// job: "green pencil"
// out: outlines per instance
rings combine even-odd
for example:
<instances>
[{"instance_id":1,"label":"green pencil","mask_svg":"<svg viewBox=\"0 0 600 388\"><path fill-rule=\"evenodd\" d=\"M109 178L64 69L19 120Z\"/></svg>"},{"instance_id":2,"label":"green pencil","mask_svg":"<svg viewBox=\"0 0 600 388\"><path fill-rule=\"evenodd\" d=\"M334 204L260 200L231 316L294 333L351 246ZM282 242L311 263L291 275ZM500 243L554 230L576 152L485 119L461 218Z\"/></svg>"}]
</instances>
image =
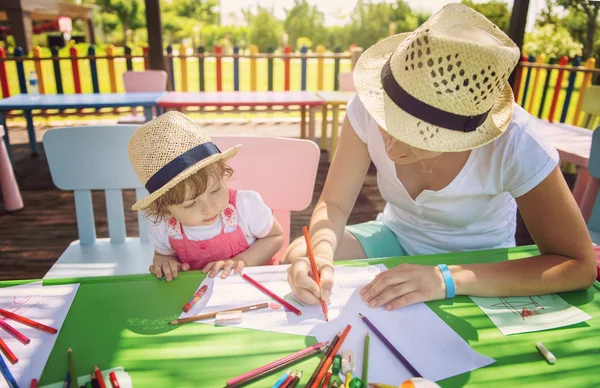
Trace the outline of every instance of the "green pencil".
<instances>
[{"instance_id":1,"label":"green pencil","mask_svg":"<svg viewBox=\"0 0 600 388\"><path fill-rule=\"evenodd\" d=\"M68 367L70 374L71 383L71 387L78 387L77 375L75 373L74 363L73 360L72 349L68 347L68 354L67 352L68 360Z\"/></svg>"},{"instance_id":2,"label":"green pencil","mask_svg":"<svg viewBox=\"0 0 600 388\"><path fill-rule=\"evenodd\" d=\"M367 332L365 337L364 344L363 360L362 381L366 384L368 384L368 374L369 352L369 348L370 340L369 333Z\"/></svg>"}]
</instances>

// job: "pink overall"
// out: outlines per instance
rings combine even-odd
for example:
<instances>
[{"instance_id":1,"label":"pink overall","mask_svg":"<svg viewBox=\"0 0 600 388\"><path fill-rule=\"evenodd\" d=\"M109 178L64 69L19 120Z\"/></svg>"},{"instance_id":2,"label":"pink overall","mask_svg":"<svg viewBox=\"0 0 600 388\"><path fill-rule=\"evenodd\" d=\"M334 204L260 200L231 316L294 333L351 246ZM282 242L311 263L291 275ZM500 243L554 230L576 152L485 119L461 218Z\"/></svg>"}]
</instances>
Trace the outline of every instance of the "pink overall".
<instances>
[{"instance_id":1,"label":"pink overall","mask_svg":"<svg viewBox=\"0 0 600 388\"><path fill-rule=\"evenodd\" d=\"M249 246L244 234L237 221L236 198L236 190L229 189L229 204L221 214L223 228L220 234L210 239L201 241L189 240L185 234L182 225L177 222L173 219L169 220L169 224L178 227L182 238L178 239L169 236L169 241L172 248L181 262L190 264L190 270L201 270L210 262L228 259L246 250ZM232 227L236 228L233 230L228 230ZM224 231L227 227L228 231Z\"/></svg>"}]
</instances>

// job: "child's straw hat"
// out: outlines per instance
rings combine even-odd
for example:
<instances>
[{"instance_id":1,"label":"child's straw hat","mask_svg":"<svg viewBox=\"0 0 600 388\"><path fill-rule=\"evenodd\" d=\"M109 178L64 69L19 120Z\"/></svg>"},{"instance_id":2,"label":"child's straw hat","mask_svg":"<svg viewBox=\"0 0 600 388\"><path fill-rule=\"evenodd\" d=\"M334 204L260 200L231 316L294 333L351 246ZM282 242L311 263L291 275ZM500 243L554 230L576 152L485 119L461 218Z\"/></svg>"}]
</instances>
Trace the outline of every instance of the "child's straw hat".
<instances>
[{"instance_id":1,"label":"child's straw hat","mask_svg":"<svg viewBox=\"0 0 600 388\"><path fill-rule=\"evenodd\" d=\"M511 119L513 110L513 94L507 80L520 58L519 49L509 37L481 14L462 4L448 4L412 33L404 33L386 38L366 50L357 62L354 72L354 78L358 96L370 114L381 127L399 140L417 148L441 152L456 152L468 150L484 145L492 141L505 131Z\"/></svg>"},{"instance_id":2,"label":"child's straw hat","mask_svg":"<svg viewBox=\"0 0 600 388\"><path fill-rule=\"evenodd\" d=\"M197 124L183 114L176 111L170 111L139 127L132 136L129 142L129 155L135 172L150 194L137 202L132 206L132 210L141 210L147 208L151 203L176 185L208 165L217 161L230 159L237 153L241 146L241 144L222 152L218 148Z\"/></svg>"}]
</instances>

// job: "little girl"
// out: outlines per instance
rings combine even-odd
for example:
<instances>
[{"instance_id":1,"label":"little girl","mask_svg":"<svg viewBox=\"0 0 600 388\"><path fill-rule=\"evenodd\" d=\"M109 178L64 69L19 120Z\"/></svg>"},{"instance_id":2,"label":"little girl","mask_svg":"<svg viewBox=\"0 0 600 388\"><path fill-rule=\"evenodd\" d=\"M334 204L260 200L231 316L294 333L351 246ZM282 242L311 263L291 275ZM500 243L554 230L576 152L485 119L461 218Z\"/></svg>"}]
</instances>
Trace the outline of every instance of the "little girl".
<instances>
[{"instance_id":1,"label":"little girl","mask_svg":"<svg viewBox=\"0 0 600 388\"><path fill-rule=\"evenodd\" d=\"M133 211L143 211L150 220L149 237L155 248L154 256L150 271L160 278L164 275L168 282L177 277L178 270L201 269L212 278L222 269L222 278L227 277L231 270L238 274L246 266L266 265L283 244L282 229L258 193L253 191L228 189L226 181L234 171L225 163L239 151L240 145L221 152L200 127L180 112L171 111L139 127L132 136L129 143L129 154L134 170L150 194L133 205Z\"/></svg>"}]
</instances>

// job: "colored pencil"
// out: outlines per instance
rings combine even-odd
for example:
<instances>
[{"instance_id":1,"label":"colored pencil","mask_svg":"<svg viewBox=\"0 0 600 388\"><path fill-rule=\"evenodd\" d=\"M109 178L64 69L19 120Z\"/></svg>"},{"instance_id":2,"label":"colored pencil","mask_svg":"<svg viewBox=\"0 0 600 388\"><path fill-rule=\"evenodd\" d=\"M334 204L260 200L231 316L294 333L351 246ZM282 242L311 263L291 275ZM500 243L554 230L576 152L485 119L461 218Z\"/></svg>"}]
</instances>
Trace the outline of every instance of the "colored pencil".
<instances>
[{"instance_id":1,"label":"colored pencil","mask_svg":"<svg viewBox=\"0 0 600 388\"><path fill-rule=\"evenodd\" d=\"M17 363L18 359L5 342L0 338L0 347L6 356L10 361L13 364Z\"/></svg>"},{"instance_id":2,"label":"colored pencil","mask_svg":"<svg viewBox=\"0 0 600 388\"><path fill-rule=\"evenodd\" d=\"M318 384L322 381L333 361L333 357L338 353L351 328L351 325L347 325L341 336L330 354L327 358L323 366L317 376L317 377L310 387L313 388L317 388Z\"/></svg>"},{"instance_id":3,"label":"colored pencil","mask_svg":"<svg viewBox=\"0 0 600 388\"><path fill-rule=\"evenodd\" d=\"M101 388L106 388L105 381L100 369L95 365L94 368L94 373L100 387Z\"/></svg>"},{"instance_id":4,"label":"colored pencil","mask_svg":"<svg viewBox=\"0 0 600 388\"><path fill-rule=\"evenodd\" d=\"M110 378L111 384L113 388L120 388L120 385L117 379L115 372L110 372L109 376Z\"/></svg>"},{"instance_id":5,"label":"colored pencil","mask_svg":"<svg viewBox=\"0 0 600 388\"><path fill-rule=\"evenodd\" d=\"M332 384L332 388L338 388L338 384L337 381L334 381Z\"/></svg>"},{"instance_id":6,"label":"colored pencil","mask_svg":"<svg viewBox=\"0 0 600 388\"><path fill-rule=\"evenodd\" d=\"M55 334L58 332L57 329L53 328L27 318L11 312L4 309L0 308L0 313L8 318L37 329L47 332L51 334Z\"/></svg>"},{"instance_id":7,"label":"colored pencil","mask_svg":"<svg viewBox=\"0 0 600 388\"><path fill-rule=\"evenodd\" d=\"M243 311L241 312L256 310L268 307L268 303L264 303L256 304L243 307L236 308L214 312L202 314L197 315L185 318L177 319L170 322L169 324L174 325L186 323L201 320L209 319L214 318L219 313L223 312L238 311Z\"/></svg>"},{"instance_id":8,"label":"colored pencil","mask_svg":"<svg viewBox=\"0 0 600 388\"><path fill-rule=\"evenodd\" d=\"M422 376L391 343L374 325L368 318L363 315L359 313L360 316L363 321L377 336L395 356L409 371L414 377L422 377Z\"/></svg>"},{"instance_id":9,"label":"colored pencil","mask_svg":"<svg viewBox=\"0 0 600 388\"><path fill-rule=\"evenodd\" d=\"M332 372L330 371L328 371L326 375L324 380L323 381L323 385L322 383L321 388L328 388L330 381L332 377Z\"/></svg>"},{"instance_id":10,"label":"colored pencil","mask_svg":"<svg viewBox=\"0 0 600 388\"><path fill-rule=\"evenodd\" d=\"M327 343L319 343L291 355L259 368L240 376L226 382L226 388L233 388L240 387L249 383L286 368L296 363L313 356L321 352L326 344Z\"/></svg>"},{"instance_id":11,"label":"colored pencil","mask_svg":"<svg viewBox=\"0 0 600 388\"><path fill-rule=\"evenodd\" d=\"M67 371L63 382L63 388L70 388L71 384L71 375L69 371Z\"/></svg>"},{"instance_id":12,"label":"colored pencil","mask_svg":"<svg viewBox=\"0 0 600 388\"><path fill-rule=\"evenodd\" d=\"M183 313L184 312L188 312L200 299L205 293L206 292L208 287L207 285L203 285L192 297L182 308Z\"/></svg>"},{"instance_id":13,"label":"colored pencil","mask_svg":"<svg viewBox=\"0 0 600 388\"><path fill-rule=\"evenodd\" d=\"M308 229L306 226L303 226L303 232L307 248L309 258L311 265L311 267L315 281L320 288L320 275L316 263L315 259L314 254L310 240ZM328 322L328 310L326 302L320 297L320 302L322 309L326 322Z\"/></svg>"},{"instance_id":14,"label":"colored pencil","mask_svg":"<svg viewBox=\"0 0 600 388\"><path fill-rule=\"evenodd\" d=\"M88 388L93 388L91 380L87 382L86 381L85 387Z\"/></svg>"},{"instance_id":15,"label":"colored pencil","mask_svg":"<svg viewBox=\"0 0 600 388\"><path fill-rule=\"evenodd\" d=\"M6 322L2 319L0 319L0 327L4 329L24 344L26 344L30 343L30 339L24 335L19 331Z\"/></svg>"},{"instance_id":16,"label":"colored pencil","mask_svg":"<svg viewBox=\"0 0 600 388\"><path fill-rule=\"evenodd\" d=\"M8 368L8 367L1 354L0 357L0 371L4 377L9 387L10 388L18 388L18 385L12 374Z\"/></svg>"},{"instance_id":17,"label":"colored pencil","mask_svg":"<svg viewBox=\"0 0 600 388\"><path fill-rule=\"evenodd\" d=\"M379 383L370 383L367 385L371 388L396 388L396 387L391 385Z\"/></svg>"},{"instance_id":18,"label":"colored pencil","mask_svg":"<svg viewBox=\"0 0 600 388\"><path fill-rule=\"evenodd\" d=\"M296 375L295 371L294 373L289 373L287 378L281 383L278 386L277 384L273 385L273 388L287 388L289 384L293 379Z\"/></svg>"},{"instance_id":19,"label":"colored pencil","mask_svg":"<svg viewBox=\"0 0 600 388\"><path fill-rule=\"evenodd\" d=\"M71 348L68 348L67 356L68 360L68 367L70 375L70 379L71 387L78 387L77 376L75 372L74 362L73 357L73 352Z\"/></svg>"},{"instance_id":20,"label":"colored pencil","mask_svg":"<svg viewBox=\"0 0 600 388\"><path fill-rule=\"evenodd\" d=\"M339 340L341 333L338 333L333 339L322 357L320 362L316 368L306 384L307 387L310 387L316 378L320 371L322 367L333 350Z\"/></svg>"},{"instance_id":21,"label":"colored pencil","mask_svg":"<svg viewBox=\"0 0 600 388\"><path fill-rule=\"evenodd\" d=\"M31 380L30 384L30 388L37 388L38 386L38 380L34 378L34 379Z\"/></svg>"},{"instance_id":22,"label":"colored pencil","mask_svg":"<svg viewBox=\"0 0 600 388\"><path fill-rule=\"evenodd\" d=\"M366 383L368 382L368 377L369 359L369 355L370 339L369 334L367 331L364 342L363 357L362 381Z\"/></svg>"},{"instance_id":23,"label":"colored pencil","mask_svg":"<svg viewBox=\"0 0 600 388\"><path fill-rule=\"evenodd\" d=\"M91 382L92 388L100 388L100 386L97 379L94 377L92 377Z\"/></svg>"},{"instance_id":24,"label":"colored pencil","mask_svg":"<svg viewBox=\"0 0 600 388\"><path fill-rule=\"evenodd\" d=\"M246 274L242 272L242 277L249 282L254 286L272 298L298 316L302 315L302 312L278 296L258 282Z\"/></svg>"},{"instance_id":25,"label":"colored pencil","mask_svg":"<svg viewBox=\"0 0 600 388\"><path fill-rule=\"evenodd\" d=\"M288 387L289 388L295 388L302 376L303 372L301 370L292 381Z\"/></svg>"}]
</instances>

